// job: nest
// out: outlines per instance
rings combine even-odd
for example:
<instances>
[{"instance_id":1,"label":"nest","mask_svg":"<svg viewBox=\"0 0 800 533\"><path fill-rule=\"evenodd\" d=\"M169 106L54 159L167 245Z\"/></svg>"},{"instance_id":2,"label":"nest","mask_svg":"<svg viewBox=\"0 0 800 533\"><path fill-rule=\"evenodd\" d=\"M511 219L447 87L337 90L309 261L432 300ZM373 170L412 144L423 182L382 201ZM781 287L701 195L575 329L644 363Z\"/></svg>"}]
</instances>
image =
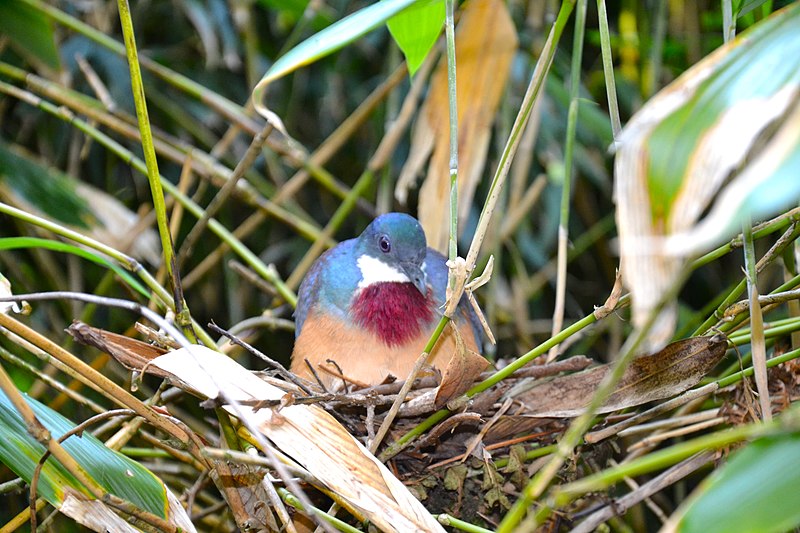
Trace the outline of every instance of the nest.
<instances>
[{"instance_id":1,"label":"nest","mask_svg":"<svg viewBox=\"0 0 800 533\"><path fill-rule=\"evenodd\" d=\"M253 398L236 401L254 413L271 412L272 431L291 421L290 406L314 406L333 416L338 425L368 449L377 437L382 443L375 454L424 506L427 513L444 514L472 523L497 525L536 473L556 453L556 444L574 417L580 415L608 373L609 365L595 365L586 357L579 356L548 364L513 367L499 380L495 371L477 376L475 386L452 397L443 409L437 400L445 384L441 376L430 375L417 379L402 404L396 401L404 383L396 382L358 390L345 383L342 393L330 393L303 381L273 362L274 370L253 373L279 392L268 399ZM558 483L562 485L588 476L607 467L611 461L643 455L673 436L688 434L724 424L741 424L754 418L756 409L748 387L734 386L722 391L714 383L694 387L722 359L728 347L724 338L692 338L672 344L657 353L632 360L615 389L595 412L610 413L626 410L625 414L609 414L584 436L584 442L559 468ZM719 457L717 452L709 451L682 462L620 498L602 492L571 499L549 522L556 531L560 524L587 531ZM80 324L74 324L69 330L78 341L101 348L130 369L153 373L187 389L197 389L175 370L152 364L167 350ZM770 370L773 409L778 412L800 397L800 365L794 360ZM248 511L247 525L237 518L240 526L272 527L276 522L263 502ZM316 472L298 474L326 494L336 496L329 480L321 482ZM352 466L354 477L373 484L368 467ZM726 396L723 405L709 408L703 403L713 394ZM205 405L224 406L227 397L204 392L210 399ZM262 425L262 433L282 451L281 440ZM330 424L310 439L336 437ZM359 502L348 501L345 506L361 519ZM305 444L301 443L286 455L302 455ZM381 438L381 427L390 416L389 431ZM319 506L325 501L312 498Z\"/></svg>"}]
</instances>

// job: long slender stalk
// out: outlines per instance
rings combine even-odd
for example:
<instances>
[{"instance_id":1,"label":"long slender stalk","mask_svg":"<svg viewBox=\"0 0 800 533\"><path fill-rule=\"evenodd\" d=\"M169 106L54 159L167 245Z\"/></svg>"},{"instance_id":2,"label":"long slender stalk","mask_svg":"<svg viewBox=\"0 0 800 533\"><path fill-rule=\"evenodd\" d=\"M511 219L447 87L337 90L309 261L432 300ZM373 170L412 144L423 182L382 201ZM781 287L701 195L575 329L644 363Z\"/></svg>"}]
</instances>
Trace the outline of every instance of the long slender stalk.
<instances>
[{"instance_id":1,"label":"long slender stalk","mask_svg":"<svg viewBox=\"0 0 800 533\"><path fill-rule=\"evenodd\" d=\"M611 49L611 42L605 0L597 0L598 19L604 75L610 115L612 130L615 141L616 141L621 130L621 123L618 104Z\"/></svg>"},{"instance_id":2,"label":"long slender stalk","mask_svg":"<svg viewBox=\"0 0 800 533\"><path fill-rule=\"evenodd\" d=\"M761 412L762 420L768 422L772 420L771 405L767 376L766 353L762 312L759 302L759 294L757 282L757 269L750 216L746 216L743 222L744 253L746 276L750 306L751 333L753 362Z\"/></svg>"},{"instance_id":3,"label":"long slender stalk","mask_svg":"<svg viewBox=\"0 0 800 533\"><path fill-rule=\"evenodd\" d=\"M166 212L166 208L150 126L144 87L138 59L138 54L128 0L118 0L118 5L121 24L125 42L125 47L130 71L132 91L141 139L141 144L144 155L148 180L151 190L156 218L164 256L164 265L169 276L170 282L174 284L173 261L174 252L171 240Z\"/></svg>"},{"instance_id":4,"label":"long slender stalk","mask_svg":"<svg viewBox=\"0 0 800 533\"><path fill-rule=\"evenodd\" d=\"M458 225L458 130L456 66L455 34L454 27L454 10L455 0L446 0L445 4L446 8L445 25L447 57L449 124L450 154L449 160L450 180L450 209L449 242L448 250L450 260L455 261L458 255L457 247ZM451 273L448 283L452 291L456 285L455 276ZM451 297L459 298L461 295L452 295Z\"/></svg>"},{"instance_id":5,"label":"long slender stalk","mask_svg":"<svg viewBox=\"0 0 800 533\"><path fill-rule=\"evenodd\" d=\"M575 21L570 83L570 100L565 145L564 177L563 177L559 226L558 231L558 239L556 291L551 334L556 335L562 328L564 316L566 292L567 264L571 191L578 112L580 89L580 77L587 5L586 0L578 0ZM558 347L554 346L546 357L548 362L554 360L558 354Z\"/></svg>"},{"instance_id":6,"label":"long slender stalk","mask_svg":"<svg viewBox=\"0 0 800 533\"><path fill-rule=\"evenodd\" d=\"M552 27L535 68L521 106L508 139L502 153L490 187L488 196L482 209L477 228L466 258L467 271L471 273L474 269L481 246L498 201L513 159L522 136L533 106L539 95L542 86L552 63L556 48L571 13L574 8L576 0L565 0L561 5L557 18Z\"/></svg>"}]
</instances>

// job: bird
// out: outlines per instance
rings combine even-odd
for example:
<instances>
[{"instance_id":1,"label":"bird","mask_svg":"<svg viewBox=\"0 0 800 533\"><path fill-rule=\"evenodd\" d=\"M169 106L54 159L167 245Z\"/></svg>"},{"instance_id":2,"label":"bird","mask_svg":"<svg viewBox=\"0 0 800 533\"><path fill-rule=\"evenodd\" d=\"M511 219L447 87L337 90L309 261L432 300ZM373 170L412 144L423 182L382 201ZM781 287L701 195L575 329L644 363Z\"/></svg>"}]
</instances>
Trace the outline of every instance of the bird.
<instances>
[{"instance_id":1,"label":"bird","mask_svg":"<svg viewBox=\"0 0 800 533\"><path fill-rule=\"evenodd\" d=\"M391 212L376 217L358 237L341 242L318 258L300 284L295 315L295 341L290 368L293 373L310 381L319 381L328 390L341 390L344 384L339 372L352 383L363 386L379 385L389 378L403 379L407 378L441 318L445 303L448 272L445 256L428 247L424 231L418 220L410 215ZM466 297L462 298L452 319L466 348L479 353L482 340L480 324ZM432 367L441 370L457 348L455 333L447 327L427 361Z\"/></svg>"}]
</instances>

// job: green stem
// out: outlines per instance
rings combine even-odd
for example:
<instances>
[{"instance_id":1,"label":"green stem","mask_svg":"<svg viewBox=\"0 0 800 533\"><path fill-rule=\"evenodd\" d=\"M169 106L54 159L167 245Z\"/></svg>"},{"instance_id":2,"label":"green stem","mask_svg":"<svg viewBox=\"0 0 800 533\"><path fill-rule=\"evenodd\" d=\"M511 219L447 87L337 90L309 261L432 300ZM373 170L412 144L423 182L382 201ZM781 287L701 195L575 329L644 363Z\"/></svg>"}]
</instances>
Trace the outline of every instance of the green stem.
<instances>
[{"instance_id":1,"label":"green stem","mask_svg":"<svg viewBox=\"0 0 800 533\"><path fill-rule=\"evenodd\" d=\"M450 177L450 204L449 259L454 262L458 256L457 248L458 196L458 125L457 102L456 67L456 55L454 29L454 10L455 0L446 0L445 4L446 8L445 24L447 59L448 87L450 151L449 163ZM451 289L455 289L456 283L455 276L451 274L449 278L449 285Z\"/></svg>"},{"instance_id":2,"label":"green stem","mask_svg":"<svg viewBox=\"0 0 800 533\"><path fill-rule=\"evenodd\" d=\"M598 20L604 76L609 107L609 111L614 139L616 141L622 128L621 123L617 98L612 56L611 49L611 42L605 0L597 0Z\"/></svg>"},{"instance_id":3,"label":"green stem","mask_svg":"<svg viewBox=\"0 0 800 533\"><path fill-rule=\"evenodd\" d=\"M565 155L558 236L558 244L556 290L553 319L552 336L562 329L566 294L567 264L571 191L576 134L579 104L581 67L587 5L586 0L578 0L576 12L570 82L570 100L565 145ZM555 359L558 353L558 347L554 347L548 357L548 361Z\"/></svg>"},{"instance_id":4,"label":"green stem","mask_svg":"<svg viewBox=\"0 0 800 533\"><path fill-rule=\"evenodd\" d=\"M177 323L182 326L190 326L191 316L180 289L180 285L175 273L174 250L167 217L166 207L149 120L144 86L142 78L134 32L128 0L118 0L118 7L131 79L131 86L146 168L146 172L153 200L154 209L163 252L164 265L173 296ZM182 327L184 334L189 335L190 340L194 340L194 334L191 327Z\"/></svg>"},{"instance_id":5,"label":"green stem","mask_svg":"<svg viewBox=\"0 0 800 533\"><path fill-rule=\"evenodd\" d=\"M453 517L448 514L441 514L437 516L437 520L443 525L452 527L456 529L470 533L492 533L492 530L487 529L470 523Z\"/></svg>"},{"instance_id":6,"label":"green stem","mask_svg":"<svg viewBox=\"0 0 800 533\"><path fill-rule=\"evenodd\" d=\"M746 425L700 437L689 441L674 445L668 448L650 453L637 459L621 464L614 468L584 478L580 480L563 486L556 491L553 499L556 506L562 506L567 504L583 494L594 491L602 490L626 478L644 474L670 466L699 452L707 450L723 448L731 444L754 437L764 435L776 429L777 423L765 424L759 423Z\"/></svg>"},{"instance_id":7,"label":"green stem","mask_svg":"<svg viewBox=\"0 0 800 533\"><path fill-rule=\"evenodd\" d=\"M283 501L289 505L309 514L314 514L332 525L341 531L349 533L361 533L361 530L358 529L335 517L313 506L304 506L296 496L284 488L277 487L278 493Z\"/></svg>"},{"instance_id":8,"label":"green stem","mask_svg":"<svg viewBox=\"0 0 800 533\"><path fill-rule=\"evenodd\" d=\"M754 374L754 367L750 365L750 367L718 380L716 382L720 388L726 387ZM800 348L788 352L779 356L769 359L766 364L767 368L771 368L787 361L800 357Z\"/></svg>"},{"instance_id":9,"label":"green stem","mask_svg":"<svg viewBox=\"0 0 800 533\"><path fill-rule=\"evenodd\" d=\"M156 214L158 228L164 253L165 267L171 279L173 275L172 266L173 251L166 212L166 208L150 126L143 81L142 78L128 0L118 0L118 5L122 30L124 38L131 79L131 86L139 128L149 184L153 198L153 203Z\"/></svg>"},{"instance_id":10,"label":"green stem","mask_svg":"<svg viewBox=\"0 0 800 533\"><path fill-rule=\"evenodd\" d=\"M497 204L509 170L528 120L533 105L537 99L544 81L552 63L555 50L577 0L567 0L562 3L556 20L553 26L537 63L522 104L502 153L478 222L477 228L466 259L467 269L471 272L475 264L492 215Z\"/></svg>"},{"instance_id":11,"label":"green stem","mask_svg":"<svg viewBox=\"0 0 800 533\"><path fill-rule=\"evenodd\" d=\"M524 457L525 462L554 453L557 449L557 445L549 445L535 448L532 449L527 452ZM507 466L509 462L509 458L502 458L494 461L495 468L499 469Z\"/></svg>"}]
</instances>

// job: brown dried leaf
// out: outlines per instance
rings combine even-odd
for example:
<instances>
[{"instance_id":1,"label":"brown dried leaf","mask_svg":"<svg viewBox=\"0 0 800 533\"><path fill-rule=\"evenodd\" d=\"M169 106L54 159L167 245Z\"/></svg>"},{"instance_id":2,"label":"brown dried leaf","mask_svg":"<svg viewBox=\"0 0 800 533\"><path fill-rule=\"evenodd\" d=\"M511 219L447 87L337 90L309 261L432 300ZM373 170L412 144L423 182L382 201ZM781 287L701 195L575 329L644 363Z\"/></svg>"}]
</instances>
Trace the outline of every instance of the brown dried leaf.
<instances>
[{"instance_id":1,"label":"brown dried leaf","mask_svg":"<svg viewBox=\"0 0 800 533\"><path fill-rule=\"evenodd\" d=\"M339 423L334 417L319 406L296 404L276 409L265 407L253 412L225 407L232 414L247 417L249 426L257 428L283 453L292 458L322 484L338 496L344 504L369 520L382 531L393 532L416 531L444 532L443 528L399 480ZM226 356L201 345L173 350L154 360L148 367L148 371L156 366L178 377L184 386L208 398L219 398L222 390L226 399L248 403L261 400L279 400L285 396L285 391L269 384Z\"/></svg>"},{"instance_id":2,"label":"brown dried leaf","mask_svg":"<svg viewBox=\"0 0 800 533\"><path fill-rule=\"evenodd\" d=\"M725 354L727 343L715 337L701 337L681 340L673 343L656 353L639 357L629 365L615 391L597 412L606 413L677 395L698 383L702 377L718 363ZM600 383L608 372L610 365L606 364L585 371L556 378L517 395L516 399L528 406L526 415L539 417L575 417L582 413Z\"/></svg>"},{"instance_id":3,"label":"brown dried leaf","mask_svg":"<svg viewBox=\"0 0 800 533\"><path fill-rule=\"evenodd\" d=\"M132 371L140 371L152 360L164 354L166 350L139 340L91 326L76 320L65 330L79 343L88 346L92 346L110 355L126 368ZM160 369L153 367L149 372L163 379L171 376Z\"/></svg>"},{"instance_id":4,"label":"brown dried leaf","mask_svg":"<svg viewBox=\"0 0 800 533\"><path fill-rule=\"evenodd\" d=\"M238 527L243 531L264 529L269 525L269 530L277 530L278 526L270 511L270 507L265 503L269 501L263 482L266 472L251 465L238 464L225 461L215 461L215 468L211 470L210 475L218 489L224 496L230 510L233 515Z\"/></svg>"},{"instance_id":5,"label":"brown dried leaf","mask_svg":"<svg viewBox=\"0 0 800 533\"><path fill-rule=\"evenodd\" d=\"M436 409L440 409L450 401L468 390L488 365L488 361L479 354L471 350L467 349L456 328L451 321L449 325L456 341L456 348L443 372L441 383L437 390L434 403Z\"/></svg>"},{"instance_id":6,"label":"brown dried leaf","mask_svg":"<svg viewBox=\"0 0 800 533\"><path fill-rule=\"evenodd\" d=\"M468 3L463 11L456 33L457 93L459 139L459 218L463 223L485 163L493 120L510 71L511 61L518 45L517 35L505 3L500 0L482 0ZM426 179L420 192L419 217L431 247L444 252L448 236L448 211L442 207L448 205L450 181L449 168L449 112L446 61L441 61L432 79L430 92L415 126L411 151L398 183L396 194L402 202L408 188L420 171L429 154L433 151Z\"/></svg>"}]
</instances>

